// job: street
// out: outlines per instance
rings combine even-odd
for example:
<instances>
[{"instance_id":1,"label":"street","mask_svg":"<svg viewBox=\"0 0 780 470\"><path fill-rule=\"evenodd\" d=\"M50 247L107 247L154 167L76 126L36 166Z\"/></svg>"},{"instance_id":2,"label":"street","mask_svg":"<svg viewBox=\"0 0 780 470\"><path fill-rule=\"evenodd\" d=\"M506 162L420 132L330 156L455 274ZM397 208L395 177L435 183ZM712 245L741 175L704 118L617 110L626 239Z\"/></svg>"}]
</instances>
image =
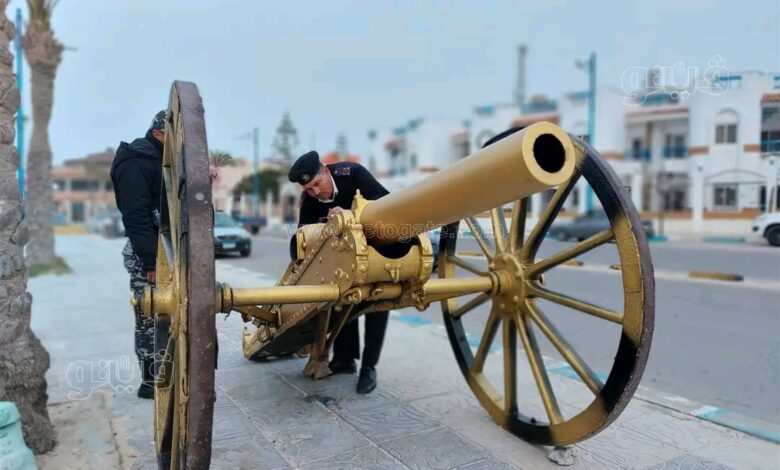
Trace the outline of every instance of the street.
<instances>
[{"instance_id":1,"label":"street","mask_svg":"<svg viewBox=\"0 0 780 470\"><path fill-rule=\"evenodd\" d=\"M650 243L656 276L656 317L652 348L642 384L663 393L738 412L766 421L780 423L780 313L775 309L780 300L780 278L780 250L765 246L745 244L709 244L685 242ZM581 267L558 267L549 272L545 281L551 289L617 311L622 311L622 290L619 273L608 269L607 265L619 262L615 245L605 245L579 258L585 265ZM619 327L545 301L540 301L539 306L592 368L600 374L608 374L618 342ZM289 261L288 240L280 237L260 236L253 239L253 252L249 258L225 257L217 261L275 278L283 271ZM745 282L733 282L689 280L683 275L693 269L743 274ZM481 337L489 306L485 305L465 316L464 323L469 334L477 338ZM401 315L420 315L440 324L440 306L434 303L424 314L414 309L405 309ZM549 255L570 244L547 239L541 246L540 255ZM560 360L560 356L542 334L537 334L543 354ZM475 251L479 248L470 240L459 240L458 250ZM477 265L480 258L469 259ZM603 269L588 269L591 265Z\"/></svg>"}]
</instances>

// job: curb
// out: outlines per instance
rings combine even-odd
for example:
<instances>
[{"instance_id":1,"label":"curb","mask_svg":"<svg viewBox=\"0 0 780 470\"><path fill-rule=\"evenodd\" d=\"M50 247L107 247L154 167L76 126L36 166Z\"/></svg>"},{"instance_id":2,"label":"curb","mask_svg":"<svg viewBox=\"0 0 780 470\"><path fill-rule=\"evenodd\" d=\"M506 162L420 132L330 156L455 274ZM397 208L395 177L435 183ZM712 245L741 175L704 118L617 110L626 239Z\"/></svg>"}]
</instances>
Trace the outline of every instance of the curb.
<instances>
[{"instance_id":1,"label":"curb","mask_svg":"<svg viewBox=\"0 0 780 470\"><path fill-rule=\"evenodd\" d=\"M706 242L721 243L746 243L746 238L742 237L715 236L703 237L702 241Z\"/></svg>"},{"instance_id":2,"label":"curb","mask_svg":"<svg viewBox=\"0 0 780 470\"><path fill-rule=\"evenodd\" d=\"M54 235L84 235L88 234L87 230L83 225L73 224L69 224L65 225L60 225L54 226Z\"/></svg>"},{"instance_id":3,"label":"curb","mask_svg":"<svg viewBox=\"0 0 780 470\"><path fill-rule=\"evenodd\" d=\"M725 281L731 281L738 282L744 280L744 276L739 274L727 273L716 272L702 271L689 271L689 278L702 279L707 279Z\"/></svg>"}]
</instances>

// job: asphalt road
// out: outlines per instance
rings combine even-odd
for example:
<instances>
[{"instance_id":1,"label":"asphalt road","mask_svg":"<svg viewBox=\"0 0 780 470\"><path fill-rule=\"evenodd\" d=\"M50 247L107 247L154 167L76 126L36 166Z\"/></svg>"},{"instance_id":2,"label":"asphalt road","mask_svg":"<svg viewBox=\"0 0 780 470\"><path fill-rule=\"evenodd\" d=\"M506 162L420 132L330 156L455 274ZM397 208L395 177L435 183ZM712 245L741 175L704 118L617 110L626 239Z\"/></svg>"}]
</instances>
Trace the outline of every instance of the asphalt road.
<instances>
[{"instance_id":1,"label":"asphalt road","mask_svg":"<svg viewBox=\"0 0 780 470\"><path fill-rule=\"evenodd\" d=\"M764 420L780 424L780 290L751 286L750 279L780 282L780 250L764 246L680 243L669 242L650 245L656 270L709 270L740 273L747 277L744 283L725 283L672 280L659 276L656 280L656 318L652 349L642 384L670 395L680 396L709 405L732 409ZM608 373L618 344L619 326L544 301L540 301L539 306L592 368L599 373ZM549 288L617 311L622 311L622 290L618 272L556 268L548 273L546 281ZM253 254L248 258L227 257L218 261L276 277L283 271L289 261L288 240L264 236L254 238ZM615 245L606 245L579 258L587 264L607 265L618 262ZM481 336L488 310L487 305L466 315L464 322L468 332L477 337ZM568 244L546 239L540 251L543 256L559 250ZM541 333L537 334L543 354L554 357L561 357ZM439 305L432 305L423 315L437 322L441 321ZM466 240L458 250L477 250L476 244ZM414 308L401 313L420 315Z\"/></svg>"}]
</instances>

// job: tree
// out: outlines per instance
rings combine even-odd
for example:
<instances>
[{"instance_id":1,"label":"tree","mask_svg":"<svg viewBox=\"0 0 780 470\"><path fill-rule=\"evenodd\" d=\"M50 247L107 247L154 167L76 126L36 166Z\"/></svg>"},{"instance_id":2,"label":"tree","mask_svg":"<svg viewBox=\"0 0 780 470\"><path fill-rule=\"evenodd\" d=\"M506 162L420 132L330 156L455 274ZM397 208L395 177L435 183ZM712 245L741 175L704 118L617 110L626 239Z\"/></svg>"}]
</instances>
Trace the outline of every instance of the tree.
<instances>
[{"instance_id":1,"label":"tree","mask_svg":"<svg viewBox=\"0 0 780 470\"><path fill-rule=\"evenodd\" d=\"M273 200L279 201L280 186L279 182L282 176L286 177L286 173L277 170L267 169L259 172L260 182L260 186L264 192L261 196L261 201L265 203L265 195L270 190L273 195ZM233 189L233 195L252 194L253 190L253 174L245 176Z\"/></svg>"},{"instance_id":2,"label":"tree","mask_svg":"<svg viewBox=\"0 0 780 470\"><path fill-rule=\"evenodd\" d=\"M218 168L229 166L232 166L234 162L231 154L227 152L215 149L210 152L209 158L209 162L211 166Z\"/></svg>"},{"instance_id":3,"label":"tree","mask_svg":"<svg viewBox=\"0 0 780 470\"><path fill-rule=\"evenodd\" d=\"M31 70L31 91L33 126L28 154L27 182L25 200L25 215L31 235L27 250L27 261L30 266L52 263L54 257L54 244L53 221L54 206L52 196L52 154L49 142L48 127L52 115L54 82L64 47L55 37L51 27L50 19L57 0L28 0L29 20L22 41L25 56Z\"/></svg>"},{"instance_id":4,"label":"tree","mask_svg":"<svg viewBox=\"0 0 780 470\"><path fill-rule=\"evenodd\" d=\"M295 149L299 143L297 131L293 124L288 112L285 112L279 125L276 131L272 146L275 152L288 166L292 165L295 157L294 153Z\"/></svg>"},{"instance_id":5,"label":"tree","mask_svg":"<svg viewBox=\"0 0 780 470\"><path fill-rule=\"evenodd\" d=\"M45 373L49 366L49 356L30 328L31 295L27 291L27 276L23 254L23 249L27 236L27 231L22 218L21 202L17 185L8 183L14 181L20 158L14 145L15 131L14 116L19 104L19 94L12 71L13 57L9 49L9 42L15 35L14 25L5 15L7 0L0 0L0 92L3 98L0 102L0 179L3 183L0 187L0 401L14 401L21 412L23 429L27 445L36 453L45 453L55 446L55 434L47 412L47 399Z\"/></svg>"}]
</instances>

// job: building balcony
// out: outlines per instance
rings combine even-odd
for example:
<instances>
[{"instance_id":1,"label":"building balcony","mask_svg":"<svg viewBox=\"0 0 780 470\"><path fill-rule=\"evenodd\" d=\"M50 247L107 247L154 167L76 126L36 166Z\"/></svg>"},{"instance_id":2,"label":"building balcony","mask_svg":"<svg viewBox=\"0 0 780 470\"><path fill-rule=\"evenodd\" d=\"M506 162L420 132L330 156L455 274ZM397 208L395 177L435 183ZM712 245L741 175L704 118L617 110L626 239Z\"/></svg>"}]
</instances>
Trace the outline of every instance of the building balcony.
<instances>
[{"instance_id":1,"label":"building balcony","mask_svg":"<svg viewBox=\"0 0 780 470\"><path fill-rule=\"evenodd\" d=\"M633 148L625 151L625 160L634 160L649 161L651 157L651 152L649 148Z\"/></svg>"},{"instance_id":2,"label":"building balcony","mask_svg":"<svg viewBox=\"0 0 780 470\"><path fill-rule=\"evenodd\" d=\"M763 153L776 152L780 152L780 140L765 140L761 142L761 152Z\"/></svg>"},{"instance_id":3,"label":"building balcony","mask_svg":"<svg viewBox=\"0 0 780 470\"><path fill-rule=\"evenodd\" d=\"M683 158L688 156L688 146L668 146L663 148L663 158Z\"/></svg>"}]
</instances>

